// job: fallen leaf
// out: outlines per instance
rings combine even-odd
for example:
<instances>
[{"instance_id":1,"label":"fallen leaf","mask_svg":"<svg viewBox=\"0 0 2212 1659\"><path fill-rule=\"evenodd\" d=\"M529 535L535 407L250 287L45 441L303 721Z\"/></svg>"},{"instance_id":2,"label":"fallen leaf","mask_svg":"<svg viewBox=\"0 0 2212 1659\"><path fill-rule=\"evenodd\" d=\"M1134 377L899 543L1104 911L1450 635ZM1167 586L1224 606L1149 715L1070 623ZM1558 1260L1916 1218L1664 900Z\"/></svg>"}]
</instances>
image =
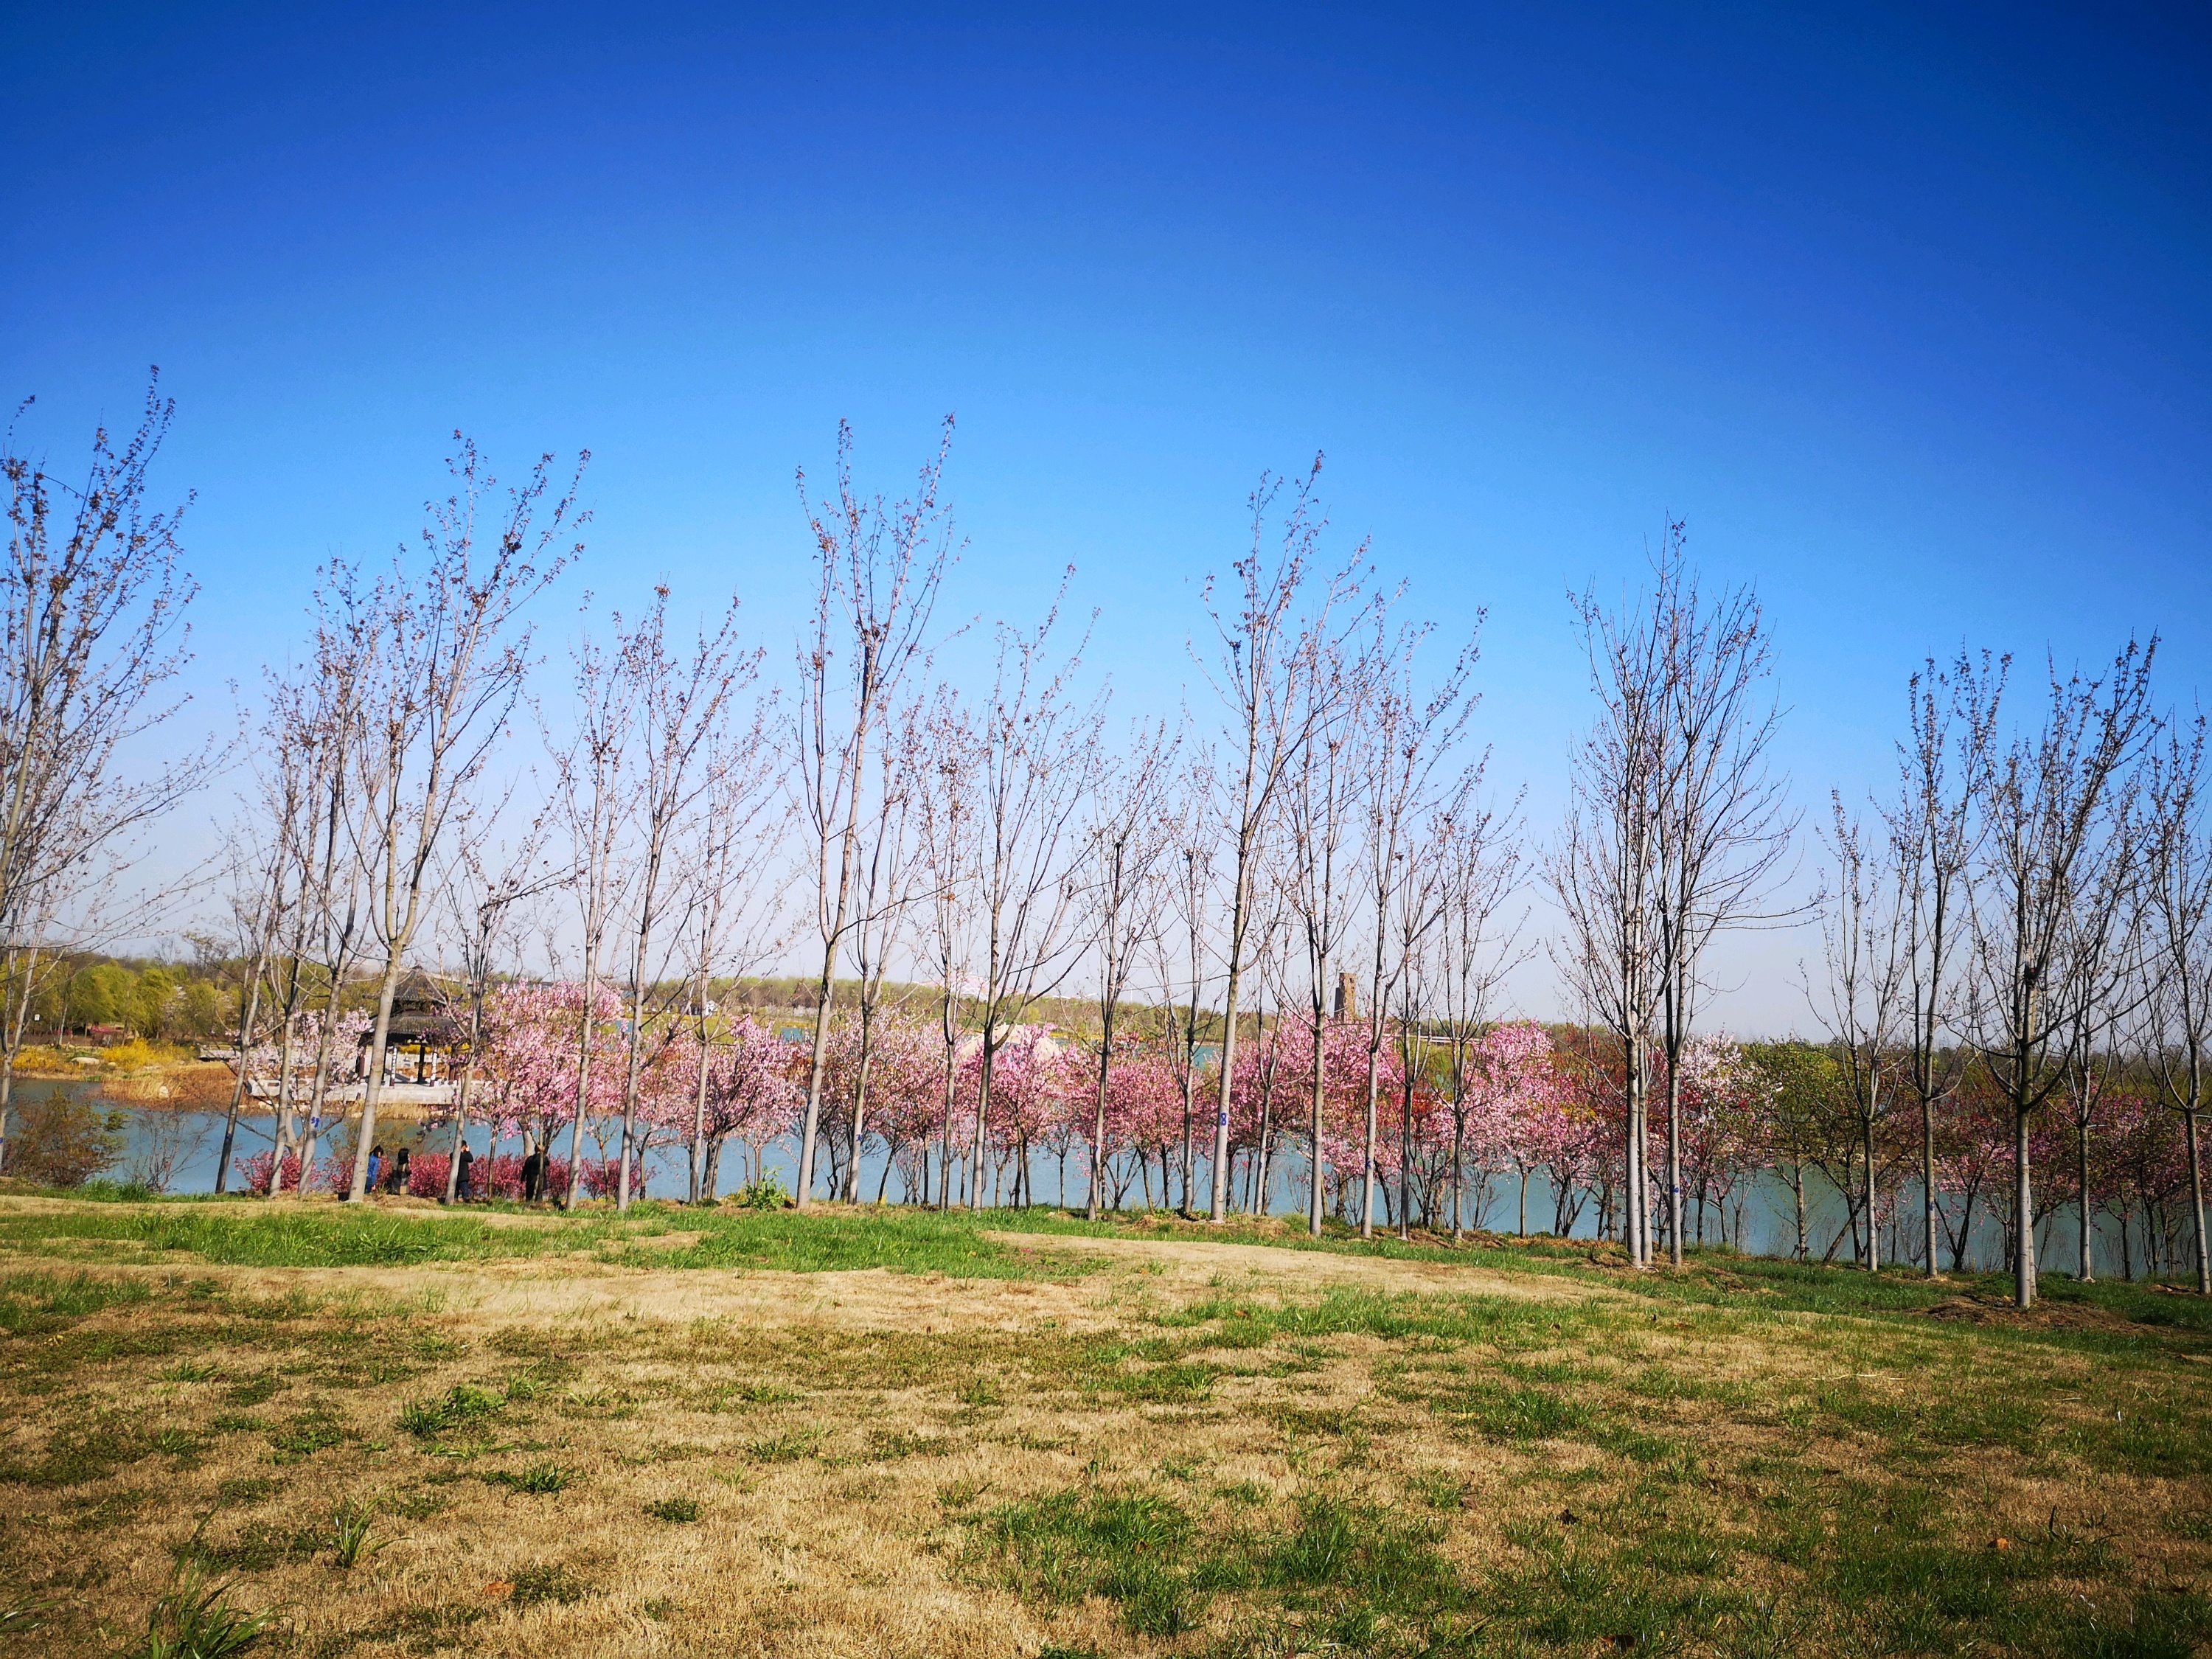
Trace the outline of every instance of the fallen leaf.
<instances>
[{"instance_id":1,"label":"fallen leaf","mask_svg":"<svg viewBox=\"0 0 2212 1659\"><path fill-rule=\"evenodd\" d=\"M483 1593L487 1598L499 1599L512 1595L514 1587L512 1582L495 1580L483 1586Z\"/></svg>"},{"instance_id":2,"label":"fallen leaf","mask_svg":"<svg viewBox=\"0 0 2212 1659\"><path fill-rule=\"evenodd\" d=\"M1562 1511L1559 1518L1562 1525L1571 1526L1576 1523L1578 1518L1571 1510L1566 1510Z\"/></svg>"},{"instance_id":3,"label":"fallen leaf","mask_svg":"<svg viewBox=\"0 0 2212 1659\"><path fill-rule=\"evenodd\" d=\"M2011 1547L2010 1541L2006 1538L2001 1536L1994 1539L1991 1545L1992 1548L2000 1551L2008 1551Z\"/></svg>"}]
</instances>

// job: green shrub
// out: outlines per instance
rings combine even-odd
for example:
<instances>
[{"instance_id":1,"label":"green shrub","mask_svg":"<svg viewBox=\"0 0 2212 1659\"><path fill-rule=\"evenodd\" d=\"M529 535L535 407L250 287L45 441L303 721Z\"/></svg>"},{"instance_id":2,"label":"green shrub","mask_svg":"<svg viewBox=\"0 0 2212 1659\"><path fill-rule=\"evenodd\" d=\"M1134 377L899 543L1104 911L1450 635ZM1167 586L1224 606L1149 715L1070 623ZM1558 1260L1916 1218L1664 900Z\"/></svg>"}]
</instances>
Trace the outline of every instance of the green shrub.
<instances>
[{"instance_id":1,"label":"green shrub","mask_svg":"<svg viewBox=\"0 0 2212 1659\"><path fill-rule=\"evenodd\" d=\"M763 1175L744 1187L731 1200L738 1207L757 1211L776 1210L787 1207L790 1200L778 1177L773 1175Z\"/></svg>"},{"instance_id":2,"label":"green shrub","mask_svg":"<svg viewBox=\"0 0 2212 1659\"><path fill-rule=\"evenodd\" d=\"M100 1112L56 1089L42 1098L28 1098L11 1114L5 1173L52 1188L75 1188L119 1163L125 1149L124 1115L117 1111Z\"/></svg>"}]
</instances>

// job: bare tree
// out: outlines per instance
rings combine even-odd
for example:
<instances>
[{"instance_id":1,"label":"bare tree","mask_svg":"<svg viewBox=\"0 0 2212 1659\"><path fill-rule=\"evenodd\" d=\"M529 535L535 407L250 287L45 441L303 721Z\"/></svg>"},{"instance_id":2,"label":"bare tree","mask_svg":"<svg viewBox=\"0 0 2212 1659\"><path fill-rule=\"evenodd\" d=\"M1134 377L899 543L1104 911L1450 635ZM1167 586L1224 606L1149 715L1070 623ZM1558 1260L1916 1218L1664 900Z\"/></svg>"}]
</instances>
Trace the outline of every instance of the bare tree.
<instances>
[{"instance_id":1,"label":"bare tree","mask_svg":"<svg viewBox=\"0 0 2212 1659\"><path fill-rule=\"evenodd\" d=\"M1119 1015L1141 951L1160 937L1164 919L1166 866L1174 851L1166 796L1179 744L1163 722L1137 728L1125 753L1102 763L1091 797L1088 836L1090 933L1098 952L1101 1031L1086 1215L1096 1221L1103 1209L1109 1091Z\"/></svg>"},{"instance_id":2,"label":"bare tree","mask_svg":"<svg viewBox=\"0 0 2212 1659\"><path fill-rule=\"evenodd\" d=\"M1816 1015L1828 1030L1860 1133L1863 1166L1863 1202L1867 1231L1863 1263L1869 1273L1880 1271L1877 1134L1896 1093L1893 1068L1899 1047L1899 1027L1911 1015L1911 930L1908 873L1881 846L1871 846L1863 826L1833 795L1829 845L1836 863L1836 890L1821 919L1826 972L1823 995L1813 998Z\"/></svg>"},{"instance_id":3,"label":"bare tree","mask_svg":"<svg viewBox=\"0 0 2212 1659\"><path fill-rule=\"evenodd\" d=\"M2207 723L2201 714L2186 725L2169 727L2154 753L2148 786L2151 835L2147 872L2149 997L2142 1045L2162 1100L2182 1116L2190 1185L2191 1223L2198 1294L2212 1296L2212 1251L2209 1251L2199 1124L2212 1079L2212 834L2208 834L2205 770Z\"/></svg>"},{"instance_id":4,"label":"bare tree","mask_svg":"<svg viewBox=\"0 0 2212 1659\"><path fill-rule=\"evenodd\" d=\"M2087 994L2070 1000L2069 1024L2059 1039L2064 1080L2057 1096L2064 1103L2074 1134L2078 1216L2076 1277L2081 1283L2094 1281L2094 1198L2091 1149L2099 1115L2111 1085L2125 1069L2119 1033L2139 1012L2152 989L2145 971L2152 965L2145 939L2148 896L2143 884L2152 828L2147 818L2123 825L2125 854L2108 867L2107 875L2120 889L2109 896L2100 893L2087 911L2074 966L2085 982ZM2130 780L2130 793L2136 793L2136 780Z\"/></svg>"},{"instance_id":5,"label":"bare tree","mask_svg":"<svg viewBox=\"0 0 2212 1659\"><path fill-rule=\"evenodd\" d=\"M150 510L148 476L173 416L173 403L159 397L157 371L137 429L118 453L104 426L95 430L84 483L72 489L17 450L13 425L0 445L0 473L8 490L7 604L0 607L0 983L9 993L0 1008L0 1170L5 1168L14 1069L36 991L58 962L65 927L81 945L143 914L143 905L114 902L116 886L143 851L143 831L204 778L214 751L204 746L128 769L122 763L136 741L160 728L186 701L168 690L191 657L185 613L198 588L180 568L179 509Z\"/></svg>"},{"instance_id":6,"label":"bare tree","mask_svg":"<svg viewBox=\"0 0 2212 1659\"><path fill-rule=\"evenodd\" d=\"M577 941L582 1000L580 1015L574 1120L564 1207L573 1210L580 1200L583 1153L595 1048L594 1027L607 936L621 900L621 881L626 871L621 854L630 806L629 746L635 735L636 685L626 653L605 650L586 635L574 650L576 725L566 747L554 751L556 811L564 822L570 860L568 878L577 905L580 930ZM548 1126L547 1151L554 1131Z\"/></svg>"},{"instance_id":7,"label":"bare tree","mask_svg":"<svg viewBox=\"0 0 2212 1659\"><path fill-rule=\"evenodd\" d=\"M510 492L490 556L482 555L478 514L494 483L472 444L455 434L460 450L449 462L455 493L431 507L423 539L428 562L417 580L398 561L380 590L381 654L375 664L356 846L369 890L368 922L384 954L349 1196L357 1202L365 1195L393 997L410 949L428 915L428 887L441 834L502 733L529 665L529 631L521 614L578 550L556 553L555 542L578 527L574 483L538 526L552 457L543 456L526 484Z\"/></svg>"},{"instance_id":8,"label":"bare tree","mask_svg":"<svg viewBox=\"0 0 2212 1659\"><path fill-rule=\"evenodd\" d=\"M1212 1152L1211 1219L1226 1218L1231 1109L1240 997L1266 838L1279 788L1329 702L1310 696L1304 680L1325 651L1357 626L1362 613L1341 616L1365 568L1365 543L1340 569L1317 575L1315 562L1326 521L1312 495L1322 464L1318 454L1306 476L1289 484L1289 501L1270 551L1270 516L1285 481L1265 476L1250 497L1251 545L1233 566L1230 585L1208 577L1202 594L1220 649L1210 674L1228 715L1224 741L1232 881L1225 951L1224 1030Z\"/></svg>"},{"instance_id":9,"label":"bare tree","mask_svg":"<svg viewBox=\"0 0 2212 1659\"><path fill-rule=\"evenodd\" d=\"M1282 875L1285 896L1304 938L1310 999L1310 1232L1322 1234L1327 1164L1323 1136L1326 1094L1325 1026L1332 1014L1349 1020L1357 1009L1330 1000L1340 988L1335 972L1339 954L1358 913L1350 888L1356 877L1357 834L1361 799L1370 782L1364 769L1370 757L1360 737L1362 723L1370 717L1374 689L1366 660L1346 651L1344 641L1316 635L1308 638L1295 692L1304 706L1293 716L1302 734L1291 755L1281 801ZM1373 1160L1370 1138L1362 1188L1371 1206Z\"/></svg>"},{"instance_id":10,"label":"bare tree","mask_svg":"<svg viewBox=\"0 0 2212 1659\"><path fill-rule=\"evenodd\" d=\"M693 1015L697 1047L688 1198L692 1204L713 1201L707 1142L711 1020L716 1012L712 986L718 974L736 981L774 954L780 888L763 879L769 865L779 854L789 817L775 811L780 793L768 736L773 706L763 702L743 732L720 730L707 761L708 781L692 830L692 896L684 933L694 989Z\"/></svg>"},{"instance_id":11,"label":"bare tree","mask_svg":"<svg viewBox=\"0 0 2212 1659\"><path fill-rule=\"evenodd\" d=\"M954 1203L955 1133L958 1058L963 1018L962 1006L970 980L970 941L966 923L975 875L976 739L971 718L950 688L939 686L928 709L916 815L917 844L928 894L927 962L939 990L939 1018L944 1051L942 1145L939 1207L949 1212Z\"/></svg>"},{"instance_id":12,"label":"bare tree","mask_svg":"<svg viewBox=\"0 0 2212 1659\"><path fill-rule=\"evenodd\" d=\"M1076 817L1091 786L1103 713L1098 706L1077 703L1071 680L1080 662L1080 651L1056 667L1048 655L1057 607L1031 632L1000 626L993 687L976 724L976 902L981 987L976 1003L981 1036L970 1204L981 1208L991 1093L997 1054L1012 1027L1025 1021L1033 1002L1054 990L1077 963L1080 938L1072 926L1079 889L1072 863ZM1027 1181L1026 1161L1017 1171L1017 1198Z\"/></svg>"},{"instance_id":13,"label":"bare tree","mask_svg":"<svg viewBox=\"0 0 2212 1659\"><path fill-rule=\"evenodd\" d=\"M1445 819L1425 816L1417 827L1421 833L1401 854L1406 871L1395 884L1383 922L1389 931L1391 968L1375 981L1380 993L1393 1003L1400 1068L1399 1177L1396 1199L1397 1230L1401 1239L1410 1238L1415 1149L1413 1116L1414 1098L1433 1037L1430 1019L1443 977L1439 937L1447 893L1447 866L1437 856ZM1376 1050L1370 1048L1367 1164L1370 1170L1370 1196L1362 1221L1371 1224L1378 1067ZM1453 1176L1456 1181L1464 1140L1455 1136ZM1435 1194L1432 1188L1424 1208L1433 1209Z\"/></svg>"},{"instance_id":14,"label":"bare tree","mask_svg":"<svg viewBox=\"0 0 2212 1659\"><path fill-rule=\"evenodd\" d=\"M1373 947L1368 983L1368 1070L1361 1225L1362 1237L1373 1237L1380 1066L1393 1007L1437 918L1442 890L1437 868L1409 857L1430 814L1443 805L1434 798L1433 783L1462 738L1476 702L1467 686L1479 650L1472 638L1440 684L1425 698L1415 683L1415 653L1427 629L1401 626L1392 639L1384 606L1374 607L1374 637L1367 658L1372 708L1359 729L1364 773L1364 847ZM1410 1094L1403 1103L1404 1135L1410 1140ZM1401 1200L1406 1166L1401 1161Z\"/></svg>"},{"instance_id":15,"label":"bare tree","mask_svg":"<svg viewBox=\"0 0 2212 1659\"><path fill-rule=\"evenodd\" d=\"M944 571L952 556L950 518L938 499L953 423L946 418L936 456L922 468L915 494L887 509L881 498L857 495L851 477L851 428L840 423L834 501L805 502L816 544L818 582L812 618L798 655L799 693L793 732L797 800L812 860L822 961L799 1151L797 1205L811 1203L836 971L852 926L868 755L925 641Z\"/></svg>"},{"instance_id":16,"label":"bare tree","mask_svg":"<svg viewBox=\"0 0 2212 1659\"><path fill-rule=\"evenodd\" d=\"M1481 765L1465 776L1447 811L1438 816L1428 858L1441 874L1434 1008L1444 1041L1454 1121L1452 1217L1455 1239L1462 1231L1464 1150L1474 1045L1492 1026L1504 978L1528 956L1520 943L1528 912L1508 913L1523 877L1517 800L1504 812L1484 803ZM1526 1236L1526 1172L1524 1169L1519 1231Z\"/></svg>"},{"instance_id":17,"label":"bare tree","mask_svg":"<svg viewBox=\"0 0 2212 1659\"><path fill-rule=\"evenodd\" d=\"M351 833L362 755L369 742L366 692L382 641L377 618L352 566L334 562L317 587L309 696L299 706L307 711L294 729L312 745L319 828L307 847L308 866L299 877L308 896L301 907L302 924L310 915L324 985L305 1127L300 1136L299 1177L302 1194L310 1182L328 1093L341 996L365 942L362 866L353 852ZM268 1196L274 1200L283 1192L281 1146ZM280 1087L280 1137L289 1084L289 1059ZM295 960L304 955L308 939L303 925Z\"/></svg>"},{"instance_id":18,"label":"bare tree","mask_svg":"<svg viewBox=\"0 0 2212 1659\"><path fill-rule=\"evenodd\" d=\"M1723 933L1776 921L1765 908L1778 884L1798 820L1787 804L1785 783L1768 768L1781 710L1763 689L1771 672L1771 642L1754 592L1745 586L1707 599L1684 561L1682 526L1672 525L1657 558L1650 625L1660 645L1655 911L1660 1043L1666 1061L1667 1228L1672 1263L1680 1267L1684 1250L1680 1102L1682 1063L1694 1030L1706 951Z\"/></svg>"},{"instance_id":19,"label":"bare tree","mask_svg":"<svg viewBox=\"0 0 2212 1659\"><path fill-rule=\"evenodd\" d=\"M1169 848L1164 861L1168 912L1174 927L1157 933L1152 942L1157 981L1162 1000L1163 1033L1180 1082L1182 1109L1182 1211L1190 1213L1195 1176L1196 1106L1203 1000L1213 976L1215 933L1218 779L1210 755L1200 751L1182 769L1164 808ZM1169 1201L1168 1172L1163 1158L1163 1205Z\"/></svg>"},{"instance_id":20,"label":"bare tree","mask_svg":"<svg viewBox=\"0 0 2212 1659\"><path fill-rule=\"evenodd\" d=\"M1635 1265L1650 1265L1647 1155L1650 1046L1659 1011L1662 969L1656 924L1659 837L1663 793L1666 659L1663 635L1645 617L1614 618L1588 593L1572 597L1601 714L1573 756L1572 800L1560 841L1547 861L1547 879L1565 919L1565 936L1554 948L1554 961L1567 985L1620 1047L1625 1122L1623 1237Z\"/></svg>"},{"instance_id":21,"label":"bare tree","mask_svg":"<svg viewBox=\"0 0 2212 1659\"><path fill-rule=\"evenodd\" d=\"M254 806L251 821L235 826L230 838L231 866L228 906L237 956L243 964L237 1026L237 1073L219 1149L213 1191L222 1195L227 1189L240 1115L251 1080L250 1055L258 1038L263 993L289 909L287 880L295 866L295 843L308 826L301 821L312 814L313 803L302 798L304 780L295 772L282 769Z\"/></svg>"},{"instance_id":22,"label":"bare tree","mask_svg":"<svg viewBox=\"0 0 2212 1659\"><path fill-rule=\"evenodd\" d=\"M1896 805L1886 815L1893 856L1900 872L1904 957L1909 1023L1907 1075L1920 1115L1919 1177L1925 1271L1929 1278L1939 1276L1936 1118L1963 1081L1968 1049L1954 1036L1962 1002L1962 957L1971 939L1971 877L1980 820L1973 811L1990 760L2006 667L1984 653L1978 665L1963 652L1950 672L1939 672L1931 658L1909 687L1910 740L1899 749L1900 788Z\"/></svg>"},{"instance_id":23,"label":"bare tree","mask_svg":"<svg viewBox=\"0 0 2212 1659\"><path fill-rule=\"evenodd\" d=\"M324 607L328 590L319 592L315 648L307 663L290 674L270 674L269 714L264 726L266 774L263 784L264 810L273 822L295 823L284 838L289 866L281 876L285 926L274 958L273 1011L277 1035L274 1162L269 1194L282 1193L285 1154L303 1146L295 1113L299 1024L310 996L309 949L329 928L343 819L342 806L353 739L358 735L351 678L358 659L333 648L336 619ZM327 1062L327 1040L318 1042L322 1062ZM343 866L349 877L356 868L349 858Z\"/></svg>"},{"instance_id":24,"label":"bare tree","mask_svg":"<svg viewBox=\"0 0 2212 1659\"><path fill-rule=\"evenodd\" d=\"M462 1006L458 1011L461 1068L455 1091L453 1139L442 1201L450 1206L458 1197L460 1157L465 1143L474 1086L484 1044L486 1005L501 956L511 941L515 909L562 879L546 866L545 848L549 823L544 815L533 818L511 844L497 848L490 836L499 814L475 812L465 806L456 814L451 861L441 885L449 907L462 973Z\"/></svg>"},{"instance_id":25,"label":"bare tree","mask_svg":"<svg viewBox=\"0 0 2212 1659\"><path fill-rule=\"evenodd\" d=\"M890 964L909 921L925 868L915 821L928 741L925 705L916 702L887 732L878 758L879 775L860 862L859 909L849 938L856 982L856 1008L860 1030L850 1113L846 1125L848 1157L839 1188L847 1203L858 1203L867 1101Z\"/></svg>"},{"instance_id":26,"label":"bare tree","mask_svg":"<svg viewBox=\"0 0 2212 1659\"><path fill-rule=\"evenodd\" d=\"M2014 1122L2013 1261L2017 1306L2032 1306L2038 1288L2029 1139L2033 1117L2065 1083L2064 1044L2081 1007L2112 994L2105 979L2118 968L2108 945L2129 902L2135 857L2132 775L2154 731L2148 678L2155 649L2130 641L2100 679L2051 672L2051 702L2039 732L2017 738L1997 758L1984 781L1984 840L1974 908L1973 985L1968 1021L1973 1043L2009 1109Z\"/></svg>"},{"instance_id":27,"label":"bare tree","mask_svg":"<svg viewBox=\"0 0 2212 1659\"><path fill-rule=\"evenodd\" d=\"M682 935L663 933L665 915L678 888L679 830L714 780L709 763L732 697L749 685L758 672L763 653L739 653L734 644L737 599L699 632L693 649L680 659L671 652L666 637L667 587L656 587L654 602L620 644L638 725L635 787L637 836L635 878L625 885L633 908L629 945L629 1006L617 1207L626 1212L631 1200L634 1167L642 1152L636 1144L636 1120L651 987L660 981Z\"/></svg>"}]
</instances>

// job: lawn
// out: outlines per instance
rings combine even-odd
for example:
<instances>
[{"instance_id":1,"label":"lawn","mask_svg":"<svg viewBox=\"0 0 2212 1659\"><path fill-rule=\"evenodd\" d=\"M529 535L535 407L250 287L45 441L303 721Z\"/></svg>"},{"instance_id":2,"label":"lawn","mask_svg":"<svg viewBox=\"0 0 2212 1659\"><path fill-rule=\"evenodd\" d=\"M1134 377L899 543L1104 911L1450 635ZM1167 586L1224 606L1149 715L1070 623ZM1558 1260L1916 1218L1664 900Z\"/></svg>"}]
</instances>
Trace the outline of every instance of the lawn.
<instances>
[{"instance_id":1,"label":"lawn","mask_svg":"<svg viewBox=\"0 0 2212 1659\"><path fill-rule=\"evenodd\" d=\"M209 1652L227 1631L268 1655L1319 1655L1980 1653L2183 1655L2212 1650L2212 1320L2197 1299L2160 1287L2057 1285L2044 1309L2016 1316L1996 1285L1706 1256L1680 1273L1638 1274L1587 1244L1311 1240L1272 1225L833 1210L804 1216L645 1205L627 1217L228 1202L89 1202L0 1196L0 1654Z\"/></svg>"}]
</instances>

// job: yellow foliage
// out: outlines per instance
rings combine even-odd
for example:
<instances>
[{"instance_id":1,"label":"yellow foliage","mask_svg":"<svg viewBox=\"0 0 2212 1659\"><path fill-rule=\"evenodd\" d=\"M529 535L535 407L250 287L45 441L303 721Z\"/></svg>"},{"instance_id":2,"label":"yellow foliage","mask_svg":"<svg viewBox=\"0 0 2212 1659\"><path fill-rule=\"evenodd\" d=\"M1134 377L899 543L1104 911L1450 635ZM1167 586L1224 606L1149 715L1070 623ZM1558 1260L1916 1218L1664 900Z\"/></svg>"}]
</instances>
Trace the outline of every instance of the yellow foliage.
<instances>
[{"instance_id":1,"label":"yellow foliage","mask_svg":"<svg viewBox=\"0 0 2212 1659\"><path fill-rule=\"evenodd\" d=\"M112 1069L128 1071L139 1069L157 1064L171 1057L167 1052L140 1038L134 1038L101 1051L101 1057L106 1066Z\"/></svg>"},{"instance_id":2,"label":"yellow foliage","mask_svg":"<svg viewBox=\"0 0 2212 1659\"><path fill-rule=\"evenodd\" d=\"M75 1055L51 1045L28 1044L18 1052L15 1063L17 1075L58 1077L79 1075L91 1069L79 1065Z\"/></svg>"}]
</instances>

